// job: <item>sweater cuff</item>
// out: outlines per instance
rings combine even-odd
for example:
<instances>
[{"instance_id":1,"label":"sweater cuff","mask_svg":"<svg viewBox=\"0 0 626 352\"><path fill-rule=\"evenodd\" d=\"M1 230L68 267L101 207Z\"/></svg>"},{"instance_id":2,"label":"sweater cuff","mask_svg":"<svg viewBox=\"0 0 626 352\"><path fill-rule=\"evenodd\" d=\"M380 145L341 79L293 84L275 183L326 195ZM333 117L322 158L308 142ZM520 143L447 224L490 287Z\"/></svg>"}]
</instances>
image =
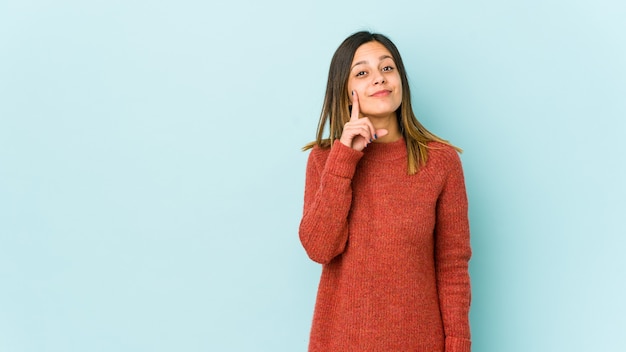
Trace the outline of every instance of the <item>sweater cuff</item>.
<instances>
[{"instance_id":1,"label":"sweater cuff","mask_svg":"<svg viewBox=\"0 0 626 352\"><path fill-rule=\"evenodd\" d=\"M345 146L339 140L335 140L331 149L326 165L327 170L330 174L344 178L352 178L355 172L358 163L364 153Z\"/></svg>"},{"instance_id":2,"label":"sweater cuff","mask_svg":"<svg viewBox=\"0 0 626 352\"><path fill-rule=\"evenodd\" d=\"M471 352L471 340L463 338L453 337L445 337L445 352Z\"/></svg>"}]
</instances>

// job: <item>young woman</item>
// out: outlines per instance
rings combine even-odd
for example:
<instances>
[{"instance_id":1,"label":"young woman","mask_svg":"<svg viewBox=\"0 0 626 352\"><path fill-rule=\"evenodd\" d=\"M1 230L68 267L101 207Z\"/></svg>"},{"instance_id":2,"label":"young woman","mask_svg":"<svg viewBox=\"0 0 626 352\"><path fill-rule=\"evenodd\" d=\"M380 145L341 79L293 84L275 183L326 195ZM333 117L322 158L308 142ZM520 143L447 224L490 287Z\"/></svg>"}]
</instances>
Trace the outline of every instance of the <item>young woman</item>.
<instances>
[{"instance_id":1,"label":"young woman","mask_svg":"<svg viewBox=\"0 0 626 352\"><path fill-rule=\"evenodd\" d=\"M411 106L409 86L402 60L396 47L385 35L359 32L350 36L339 46L331 61L325 98L316 140L303 148L311 150L307 164L303 215L299 230L300 240L310 258L323 265L309 342L309 351L424 351L467 352L471 349L469 324L470 286L468 263L471 255L467 203L462 166L456 148L428 131L417 121ZM327 124L329 137L323 136Z\"/></svg>"}]
</instances>

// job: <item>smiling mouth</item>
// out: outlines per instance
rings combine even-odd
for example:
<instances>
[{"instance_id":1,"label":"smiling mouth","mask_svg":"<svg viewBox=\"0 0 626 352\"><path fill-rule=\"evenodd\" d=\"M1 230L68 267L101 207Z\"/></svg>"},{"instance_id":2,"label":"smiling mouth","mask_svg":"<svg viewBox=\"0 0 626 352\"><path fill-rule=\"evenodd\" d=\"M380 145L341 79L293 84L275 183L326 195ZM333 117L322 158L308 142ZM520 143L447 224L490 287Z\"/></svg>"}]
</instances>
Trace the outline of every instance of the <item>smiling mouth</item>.
<instances>
[{"instance_id":1,"label":"smiling mouth","mask_svg":"<svg viewBox=\"0 0 626 352\"><path fill-rule=\"evenodd\" d=\"M384 97L389 95L390 93L391 95L391 91L387 90L380 90L371 95L373 97Z\"/></svg>"}]
</instances>

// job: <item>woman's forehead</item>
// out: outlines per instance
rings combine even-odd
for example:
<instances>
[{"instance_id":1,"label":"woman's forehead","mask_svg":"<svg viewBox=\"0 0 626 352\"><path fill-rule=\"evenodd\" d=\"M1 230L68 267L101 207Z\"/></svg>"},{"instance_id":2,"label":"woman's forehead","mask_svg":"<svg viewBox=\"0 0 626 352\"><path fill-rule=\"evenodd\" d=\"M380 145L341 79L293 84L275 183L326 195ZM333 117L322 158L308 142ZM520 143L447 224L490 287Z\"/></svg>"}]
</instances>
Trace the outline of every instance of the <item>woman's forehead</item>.
<instances>
[{"instance_id":1,"label":"woman's forehead","mask_svg":"<svg viewBox=\"0 0 626 352\"><path fill-rule=\"evenodd\" d=\"M389 51L385 46L378 42L373 41L364 44L357 48L353 60L352 66L362 61L369 62L373 60L380 61L384 59L389 58L393 59L393 57Z\"/></svg>"}]
</instances>

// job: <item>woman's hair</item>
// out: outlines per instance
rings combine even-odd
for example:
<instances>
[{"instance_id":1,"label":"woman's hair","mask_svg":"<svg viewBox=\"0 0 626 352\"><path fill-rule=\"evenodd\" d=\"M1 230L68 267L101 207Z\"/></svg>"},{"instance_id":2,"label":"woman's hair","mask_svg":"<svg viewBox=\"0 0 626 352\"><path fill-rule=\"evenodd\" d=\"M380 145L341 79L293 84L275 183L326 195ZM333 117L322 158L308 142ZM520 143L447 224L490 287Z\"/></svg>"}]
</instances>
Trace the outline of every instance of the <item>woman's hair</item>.
<instances>
[{"instance_id":1,"label":"woman's hair","mask_svg":"<svg viewBox=\"0 0 626 352\"><path fill-rule=\"evenodd\" d=\"M402 103L396 111L400 131L404 138L406 143L408 158L408 174L415 174L420 166L424 165L428 157L428 142L435 141L450 145L460 152L460 148L453 146L447 141L438 137L426 129L416 118L411 105L411 95L405 68L398 50L391 40L384 35L362 31L353 34L344 40L333 55L330 65L326 91L322 110L318 126L316 140L303 147L303 151L310 149L316 145L322 148L330 148L335 140L339 139L343 131L343 127L350 119L350 102L347 87L350 69L356 50L362 45L369 42L375 41L381 44L391 53L401 79L402 89ZM329 127L329 138L323 138L324 130L328 121Z\"/></svg>"}]
</instances>

